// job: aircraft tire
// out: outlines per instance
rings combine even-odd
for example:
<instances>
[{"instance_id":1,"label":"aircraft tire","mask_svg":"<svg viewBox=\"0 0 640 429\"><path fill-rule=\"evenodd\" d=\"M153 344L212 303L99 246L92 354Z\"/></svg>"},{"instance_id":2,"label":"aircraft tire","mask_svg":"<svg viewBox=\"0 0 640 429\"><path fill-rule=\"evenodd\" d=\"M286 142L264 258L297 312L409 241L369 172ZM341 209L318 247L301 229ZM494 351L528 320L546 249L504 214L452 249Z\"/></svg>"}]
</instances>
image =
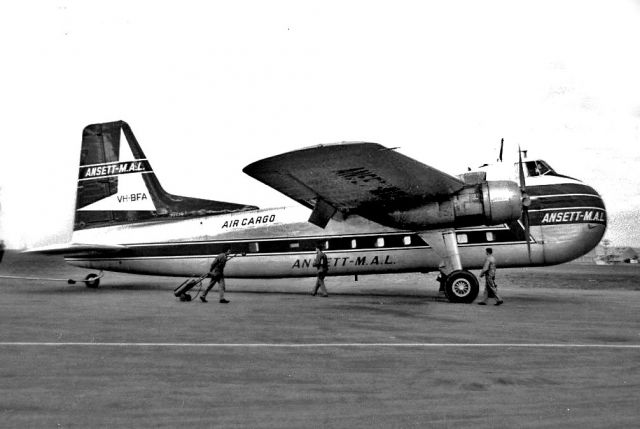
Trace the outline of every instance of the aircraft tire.
<instances>
[{"instance_id":1,"label":"aircraft tire","mask_svg":"<svg viewBox=\"0 0 640 429\"><path fill-rule=\"evenodd\" d=\"M445 292L449 301L453 303L470 303L474 301L478 295L479 291L479 282L474 274L466 270L458 270L451 273L447 276L445 287Z\"/></svg>"},{"instance_id":2,"label":"aircraft tire","mask_svg":"<svg viewBox=\"0 0 640 429\"><path fill-rule=\"evenodd\" d=\"M100 278L95 274L91 273L86 276L84 282L87 288L98 288L100 283Z\"/></svg>"}]
</instances>

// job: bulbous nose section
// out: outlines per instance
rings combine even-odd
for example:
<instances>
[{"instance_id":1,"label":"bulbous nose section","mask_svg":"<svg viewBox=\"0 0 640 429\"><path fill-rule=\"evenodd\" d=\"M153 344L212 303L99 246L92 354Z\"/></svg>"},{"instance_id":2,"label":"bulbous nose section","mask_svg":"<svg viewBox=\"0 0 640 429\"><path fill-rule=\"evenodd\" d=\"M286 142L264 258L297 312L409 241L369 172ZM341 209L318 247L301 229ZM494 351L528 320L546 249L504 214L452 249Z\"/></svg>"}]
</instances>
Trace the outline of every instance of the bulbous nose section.
<instances>
[{"instance_id":1,"label":"bulbous nose section","mask_svg":"<svg viewBox=\"0 0 640 429\"><path fill-rule=\"evenodd\" d=\"M607 219L607 213L601 196L590 187L585 186L581 189L584 193L581 199L576 199L576 194L565 197L572 199L571 203L574 207L559 212L555 218L556 222L542 227L542 233L544 237L544 261L548 264L556 264L571 261L588 253L597 246L602 239L606 231ZM548 214L550 220L552 215Z\"/></svg>"}]
</instances>

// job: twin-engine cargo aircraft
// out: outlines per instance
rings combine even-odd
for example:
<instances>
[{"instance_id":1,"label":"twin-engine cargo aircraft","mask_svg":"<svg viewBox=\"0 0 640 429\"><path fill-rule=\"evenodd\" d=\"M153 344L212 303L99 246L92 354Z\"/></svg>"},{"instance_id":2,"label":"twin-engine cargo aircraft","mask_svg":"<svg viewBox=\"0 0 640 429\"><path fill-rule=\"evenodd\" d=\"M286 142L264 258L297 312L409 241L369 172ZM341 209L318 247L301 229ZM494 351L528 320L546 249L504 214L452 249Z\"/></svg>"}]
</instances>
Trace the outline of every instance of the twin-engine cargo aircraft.
<instances>
[{"instance_id":1,"label":"twin-engine cargo aircraft","mask_svg":"<svg viewBox=\"0 0 640 429\"><path fill-rule=\"evenodd\" d=\"M275 278L315 276L313 264L315 244L323 243L330 263L329 276L389 273L440 271L446 295L451 302L471 302L478 296L478 279L468 270L482 267L486 247L492 247L500 267L542 266L563 263L585 254L596 246L606 230L606 214L603 200L594 189L575 179L557 173L542 160L520 160L509 173L511 180L490 180L494 170L475 171L454 177L376 143L355 142L321 145L285 153L250 164L242 171L301 203L298 207L259 209L255 206L177 196L164 191L128 124L122 121L87 125L83 132L74 226L71 243L36 248L31 251L64 255L67 262L80 267L140 274L193 277L206 273L213 257L229 244L233 253L246 255L228 263L225 273L228 278ZM86 280L86 285L96 287L100 279L91 273Z\"/></svg>"}]
</instances>

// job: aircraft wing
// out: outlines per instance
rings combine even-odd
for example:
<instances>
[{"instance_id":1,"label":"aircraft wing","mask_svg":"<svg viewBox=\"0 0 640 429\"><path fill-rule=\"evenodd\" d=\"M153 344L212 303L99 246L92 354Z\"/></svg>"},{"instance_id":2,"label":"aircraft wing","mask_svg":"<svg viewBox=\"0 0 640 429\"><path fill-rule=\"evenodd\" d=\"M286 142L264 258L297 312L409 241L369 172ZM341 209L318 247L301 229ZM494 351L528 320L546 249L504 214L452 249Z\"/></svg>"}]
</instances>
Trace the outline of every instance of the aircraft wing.
<instances>
[{"instance_id":1,"label":"aircraft wing","mask_svg":"<svg viewBox=\"0 0 640 429\"><path fill-rule=\"evenodd\" d=\"M64 244L58 244L28 249L22 253L36 253L52 255L68 255L93 251L118 251L126 248L125 246L119 245L91 244L71 243Z\"/></svg>"},{"instance_id":2,"label":"aircraft wing","mask_svg":"<svg viewBox=\"0 0 640 429\"><path fill-rule=\"evenodd\" d=\"M355 213L367 218L375 217L375 213L388 213L395 210L409 209L460 191L464 184L461 180L376 143L357 142L323 145L294 151L257 161L244 168L244 172L306 206L315 209L309 221L323 227L336 212Z\"/></svg>"}]
</instances>

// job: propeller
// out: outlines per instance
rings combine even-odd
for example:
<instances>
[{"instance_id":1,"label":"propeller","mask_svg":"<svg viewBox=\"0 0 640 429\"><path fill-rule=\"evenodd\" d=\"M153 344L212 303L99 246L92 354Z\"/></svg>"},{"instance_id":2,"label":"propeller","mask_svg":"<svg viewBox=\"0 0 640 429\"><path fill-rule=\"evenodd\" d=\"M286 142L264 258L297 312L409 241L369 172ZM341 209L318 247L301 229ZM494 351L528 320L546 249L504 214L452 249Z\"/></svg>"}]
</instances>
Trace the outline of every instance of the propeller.
<instances>
[{"instance_id":1,"label":"propeller","mask_svg":"<svg viewBox=\"0 0 640 429\"><path fill-rule=\"evenodd\" d=\"M519 182L521 194L522 202L522 216L524 225L525 233L525 238L527 245L529 259L531 262L530 228L529 215L528 209L532 201L526 191L526 187L525 178L522 160L522 152L519 145L518 149L519 155Z\"/></svg>"}]
</instances>

